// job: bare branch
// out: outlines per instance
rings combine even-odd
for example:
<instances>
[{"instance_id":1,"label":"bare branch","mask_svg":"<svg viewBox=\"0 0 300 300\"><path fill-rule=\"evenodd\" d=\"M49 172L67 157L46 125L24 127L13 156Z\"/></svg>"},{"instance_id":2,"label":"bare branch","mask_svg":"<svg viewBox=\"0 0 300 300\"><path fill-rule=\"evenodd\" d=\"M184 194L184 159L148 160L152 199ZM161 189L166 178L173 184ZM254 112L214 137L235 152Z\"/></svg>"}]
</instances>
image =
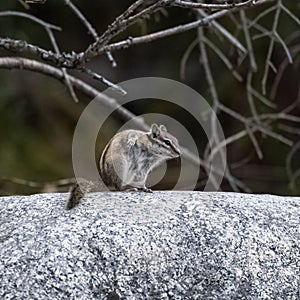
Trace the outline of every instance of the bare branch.
<instances>
[{"instance_id":1,"label":"bare branch","mask_svg":"<svg viewBox=\"0 0 300 300\"><path fill-rule=\"evenodd\" d=\"M41 73L52 77L62 81L64 80L64 76L63 71L47 64L30 59L23 58L17 57L0 57L0 68L9 69L14 69L27 70ZM113 108L120 117L125 120L130 120L135 118L136 116L130 112L119 105L116 100L103 94L97 90L76 77L67 74L72 85L86 95L92 98L97 97L97 100L101 101L105 105ZM136 118L135 124L138 128L143 130L147 130L148 128L142 118Z\"/></svg>"},{"instance_id":2,"label":"bare branch","mask_svg":"<svg viewBox=\"0 0 300 300\"><path fill-rule=\"evenodd\" d=\"M103 35L82 54L82 59L86 60L108 51L111 52L129 47L137 44L146 43L169 36L185 32L196 28L200 26L204 26L212 22L216 19L240 9L239 7L234 7L229 10L225 10L219 11L210 15L207 15L199 9L198 12L204 16L204 18L187 24L177 26L157 32L139 37L129 37L128 39L104 46L110 39L126 29L129 26L144 16L157 11L157 9L170 3L175 0L160 0L153 5L142 12L126 20L127 17L141 4L140 1L134 2L134 10L130 7L126 12L126 18L125 13L120 16L116 20ZM224 30L223 34L227 34L227 37L237 46L243 51L246 52L245 48L234 38ZM255 5L263 4L269 2L264 0L255 2ZM213 24L215 26L219 26L214 24Z\"/></svg>"},{"instance_id":3,"label":"bare branch","mask_svg":"<svg viewBox=\"0 0 300 300\"><path fill-rule=\"evenodd\" d=\"M256 5L256 4L261 1L249 0L239 3L234 3L236 2L221 4L214 4L196 3L188 1L187 1L176 0L172 2L172 5L177 6L184 8L204 9L213 10L224 10L228 9L237 8L251 7Z\"/></svg>"},{"instance_id":4,"label":"bare branch","mask_svg":"<svg viewBox=\"0 0 300 300\"><path fill-rule=\"evenodd\" d=\"M16 16L21 17L32 20L34 22L41 25L42 26L46 28L52 29L55 30L61 31L61 28L55 25L53 25L42 20L32 15L26 13L15 11L2 11L4 12L0 12L0 17L7 16Z\"/></svg>"},{"instance_id":5,"label":"bare branch","mask_svg":"<svg viewBox=\"0 0 300 300\"><path fill-rule=\"evenodd\" d=\"M66 186L70 186L76 183L76 178L66 178L58 180L46 182L38 182L30 180L26 180L21 178L11 177L3 176L1 177L0 178L0 182L2 181L6 181L21 185L24 185L28 187L35 188L43 188L47 185L49 185L57 187Z\"/></svg>"},{"instance_id":6,"label":"bare branch","mask_svg":"<svg viewBox=\"0 0 300 300\"><path fill-rule=\"evenodd\" d=\"M160 0L133 16L131 16L136 9L144 3L144 0L138 0L127 9L123 14L118 17L100 37L83 52L79 53L64 53L61 55L55 55L51 51L47 51L38 47L22 41L16 41L9 39L3 39L10 48L15 51L26 50L33 54L40 56L43 60L48 61L60 67L70 68L74 68L82 64L83 62L103 53L112 52L116 50L123 49L133 45L150 42L169 36L185 32L210 23L214 20L234 11L239 10L241 7L232 7L231 9L219 11L210 15L205 16L203 19L182 25L177 26L157 32L139 37L130 38L108 45L108 41L142 18L151 14L173 2L175 0ZM227 34L227 38L230 38L231 41L243 51L246 51L241 44L231 36ZM255 5L259 5L268 1L255 1ZM4 46L0 44L0 48ZM222 33L225 34L226 31Z\"/></svg>"},{"instance_id":7,"label":"bare branch","mask_svg":"<svg viewBox=\"0 0 300 300\"><path fill-rule=\"evenodd\" d=\"M200 26L204 26L210 23L214 19L218 18L224 15L228 14L229 11L220 11L208 16L205 18L182 25L177 26L146 35L138 37L129 37L128 39L111 44L109 44L97 53L101 54L106 51L110 51L110 52L126 48L130 46L145 43L147 43L170 36L185 32L196 28Z\"/></svg>"},{"instance_id":8,"label":"bare branch","mask_svg":"<svg viewBox=\"0 0 300 300\"><path fill-rule=\"evenodd\" d=\"M45 61L50 62L59 67L73 68L79 64L80 60L80 55L74 53L68 54L63 52L61 55L57 54L52 51L48 51L35 45L33 45L22 40L16 40L8 38L0 38L0 48L2 48L14 52L23 52L25 51L38 57Z\"/></svg>"},{"instance_id":9,"label":"bare branch","mask_svg":"<svg viewBox=\"0 0 300 300\"><path fill-rule=\"evenodd\" d=\"M36 4L43 4L48 0L23 0L27 3Z\"/></svg>"},{"instance_id":10,"label":"bare branch","mask_svg":"<svg viewBox=\"0 0 300 300\"><path fill-rule=\"evenodd\" d=\"M137 8L141 6L144 2L144 0L138 0L131 5L125 12L118 17L116 19L101 36L97 39L95 43L91 44L84 52L82 56L82 61L86 61L98 55L107 43L114 37L128 28L128 27L144 17L156 11L168 1L160 0L158 1L151 6L138 13L134 16L130 18L130 14L131 16ZM105 51L112 52L109 49Z\"/></svg>"}]
</instances>

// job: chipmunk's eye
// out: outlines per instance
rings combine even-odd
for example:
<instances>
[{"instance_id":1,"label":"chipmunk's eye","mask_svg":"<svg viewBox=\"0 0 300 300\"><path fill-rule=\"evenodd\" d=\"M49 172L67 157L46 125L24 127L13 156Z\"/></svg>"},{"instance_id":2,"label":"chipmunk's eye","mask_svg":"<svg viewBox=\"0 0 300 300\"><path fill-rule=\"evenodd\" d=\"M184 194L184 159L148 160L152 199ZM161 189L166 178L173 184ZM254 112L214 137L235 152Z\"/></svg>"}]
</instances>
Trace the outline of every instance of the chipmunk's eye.
<instances>
[{"instance_id":1,"label":"chipmunk's eye","mask_svg":"<svg viewBox=\"0 0 300 300\"><path fill-rule=\"evenodd\" d=\"M164 140L164 143L169 146L171 146L171 144L170 140Z\"/></svg>"}]
</instances>

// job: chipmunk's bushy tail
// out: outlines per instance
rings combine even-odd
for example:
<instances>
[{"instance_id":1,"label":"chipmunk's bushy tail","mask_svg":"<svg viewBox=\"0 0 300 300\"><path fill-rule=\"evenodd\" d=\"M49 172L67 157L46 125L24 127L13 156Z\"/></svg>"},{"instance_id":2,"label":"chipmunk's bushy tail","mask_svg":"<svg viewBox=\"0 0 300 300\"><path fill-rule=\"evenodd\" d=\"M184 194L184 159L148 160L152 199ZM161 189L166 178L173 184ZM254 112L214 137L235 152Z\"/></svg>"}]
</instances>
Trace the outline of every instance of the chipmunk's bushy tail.
<instances>
[{"instance_id":1,"label":"chipmunk's bushy tail","mask_svg":"<svg viewBox=\"0 0 300 300\"><path fill-rule=\"evenodd\" d=\"M79 205L82 199L85 195L87 193L93 188L94 184L92 181L81 179L72 187L70 194L70 196L67 202L66 209L69 210Z\"/></svg>"}]
</instances>

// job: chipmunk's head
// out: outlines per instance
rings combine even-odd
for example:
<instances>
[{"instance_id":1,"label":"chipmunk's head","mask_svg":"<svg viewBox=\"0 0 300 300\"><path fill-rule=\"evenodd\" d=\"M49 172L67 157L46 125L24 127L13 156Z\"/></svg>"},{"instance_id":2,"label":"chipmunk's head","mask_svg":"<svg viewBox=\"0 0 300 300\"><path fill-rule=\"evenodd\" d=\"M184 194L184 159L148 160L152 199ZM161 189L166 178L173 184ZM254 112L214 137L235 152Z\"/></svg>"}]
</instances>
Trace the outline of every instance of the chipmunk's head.
<instances>
[{"instance_id":1,"label":"chipmunk's head","mask_svg":"<svg viewBox=\"0 0 300 300\"><path fill-rule=\"evenodd\" d=\"M167 132L166 126L162 125L158 126L157 124L152 124L150 130L147 134L152 143L151 149L155 155L159 156L163 158L168 159L179 157L181 154L181 152L178 141L174 136Z\"/></svg>"}]
</instances>

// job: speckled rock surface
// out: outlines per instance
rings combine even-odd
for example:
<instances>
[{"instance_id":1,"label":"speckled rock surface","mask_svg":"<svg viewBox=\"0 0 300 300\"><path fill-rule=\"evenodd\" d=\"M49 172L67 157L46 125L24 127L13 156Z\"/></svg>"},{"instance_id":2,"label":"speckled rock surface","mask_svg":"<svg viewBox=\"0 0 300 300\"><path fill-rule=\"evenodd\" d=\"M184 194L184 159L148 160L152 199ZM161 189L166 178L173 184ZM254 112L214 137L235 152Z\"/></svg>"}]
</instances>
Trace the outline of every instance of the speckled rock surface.
<instances>
[{"instance_id":1,"label":"speckled rock surface","mask_svg":"<svg viewBox=\"0 0 300 300\"><path fill-rule=\"evenodd\" d=\"M64 209L67 194L45 194L29 196L0 197L0 299L223 299L300 299L300 198L222 193L180 192L154 192L153 194L143 193L93 193L88 195L82 205L70 211Z\"/></svg>"}]
</instances>

